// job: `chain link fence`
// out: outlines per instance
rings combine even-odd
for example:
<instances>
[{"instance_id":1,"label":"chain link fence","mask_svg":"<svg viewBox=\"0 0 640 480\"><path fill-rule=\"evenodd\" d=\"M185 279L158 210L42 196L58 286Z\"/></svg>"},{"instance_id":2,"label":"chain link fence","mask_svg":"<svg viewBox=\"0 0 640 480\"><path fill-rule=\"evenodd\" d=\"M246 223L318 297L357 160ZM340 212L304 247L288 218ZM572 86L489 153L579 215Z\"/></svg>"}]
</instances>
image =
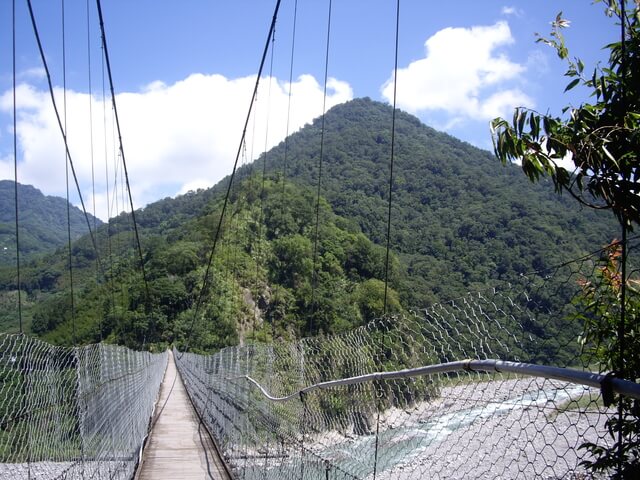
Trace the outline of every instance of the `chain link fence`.
<instances>
[{"instance_id":1,"label":"chain link fence","mask_svg":"<svg viewBox=\"0 0 640 480\"><path fill-rule=\"evenodd\" d=\"M607 250L541 273L502 282L495 288L404 316L384 318L341 335L227 348L208 356L176 352L176 362L191 397L237 478L373 479L464 478L593 478L583 462L593 460L586 443L610 449L615 441L606 423L617 414L616 406L604 401L601 387L607 376L583 373L599 369L596 346L581 334L587 312L584 307L585 286L600 280ZM484 360L495 359L552 366L563 375L549 375L541 369L516 367L507 372L497 368L471 368L466 359ZM377 374L447 364L447 368L404 372L392 378ZM636 397L638 385L628 381Z\"/></svg>"},{"instance_id":2,"label":"chain link fence","mask_svg":"<svg viewBox=\"0 0 640 480\"><path fill-rule=\"evenodd\" d=\"M0 334L0 478L23 479L128 479L132 477L146 435L167 360L167 352L160 354L133 351L119 346L99 344L73 348L57 347L27 336Z\"/></svg>"}]
</instances>

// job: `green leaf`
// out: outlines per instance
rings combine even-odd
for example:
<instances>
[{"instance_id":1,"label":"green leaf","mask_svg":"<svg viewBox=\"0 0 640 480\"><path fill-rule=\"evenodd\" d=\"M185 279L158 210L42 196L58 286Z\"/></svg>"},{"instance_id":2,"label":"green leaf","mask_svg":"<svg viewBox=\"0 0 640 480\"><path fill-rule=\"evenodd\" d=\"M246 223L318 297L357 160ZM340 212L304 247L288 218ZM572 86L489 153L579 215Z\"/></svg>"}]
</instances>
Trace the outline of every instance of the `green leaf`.
<instances>
[{"instance_id":1,"label":"green leaf","mask_svg":"<svg viewBox=\"0 0 640 480\"><path fill-rule=\"evenodd\" d=\"M527 116L525 112L519 110L517 111L518 119L517 130L519 134L522 134L526 120L526 116Z\"/></svg>"},{"instance_id":2,"label":"green leaf","mask_svg":"<svg viewBox=\"0 0 640 480\"><path fill-rule=\"evenodd\" d=\"M529 120L531 133L532 137L536 138L536 140L539 136L540 128L540 120L538 115L531 114Z\"/></svg>"},{"instance_id":3,"label":"green leaf","mask_svg":"<svg viewBox=\"0 0 640 480\"><path fill-rule=\"evenodd\" d=\"M602 147L601 147L606 156L613 162L617 169L618 167L619 169L619 165L617 161L609 151L606 147L607 146L603 144Z\"/></svg>"},{"instance_id":4,"label":"green leaf","mask_svg":"<svg viewBox=\"0 0 640 480\"><path fill-rule=\"evenodd\" d=\"M572 80L566 87L564 91L565 92L566 92L572 89L580 82L580 78L575 78L577 79Z\"/></svg>"}]
</instances>

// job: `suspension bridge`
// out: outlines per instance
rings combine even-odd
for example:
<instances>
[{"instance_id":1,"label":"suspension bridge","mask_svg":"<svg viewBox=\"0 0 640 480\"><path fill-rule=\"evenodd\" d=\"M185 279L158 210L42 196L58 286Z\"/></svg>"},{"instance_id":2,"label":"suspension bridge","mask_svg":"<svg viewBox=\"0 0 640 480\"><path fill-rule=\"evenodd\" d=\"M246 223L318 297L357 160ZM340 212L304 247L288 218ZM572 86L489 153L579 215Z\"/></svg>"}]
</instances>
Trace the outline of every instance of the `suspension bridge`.
<instances>
[{"instance_id":1,"label":"suspension bridge","mask_svg":"<svg viewBox=\"0 0 640 480\"><path fill-rule=\"evenodd\" d=\"M229 347L209 356L177 351L154 354L103 344L80 347L56 347L20 334L0 336L1 478L184 478L399 478L579 478L587 473L581 463L591 457L582 446L590 442L605 447L613 443L605 423L618 412L610 396L640 399L639 384L588 371L588 360L573 358L574 368L537 365L532 361L546 342L533 341L522 325L545 318L549 313L536 302L546 285L522 284L509 289L480 292L403 317L386 317L344 334L285 342ZM552 271L553 277L568 279L593 268L593 256Z\"/></svg>"},{"instance_id":2,"label":"suspension bridge","mask_svg":"<svg viewBox=\"0 0 640 480\"><path fill-rule=\"evenodd\" d=\"M389 219L385 271L385 314L345 333L269 343L247 342L207 355L194 353L186 346L157 354L104 343L69 347L55 346L24 334L0 334L0 478L49 479L160 479L164 478L309 479L530 478L587 478L594 449L613 449L620 440L611 434L611 420L624 421L621 404L640 400L640 384L594 370L597 359L582 352L576 342L561 344L547 331L552 319L575 317L580 286L602 274L602 258L611 258L611 247L540 272L403 315L386 314L386 294L389 253ZM233 179L231 175L201 291L205 292ZM114 115L120 137L116 103L100 4L97 0L104 54L111 89ZM278 1L257 77L253 103L277 18ZM131 200L131 214L145 287L144 260ZM625 259L638 249L639 239L624 240ZM191 341L203 298L201 293L189 333ZM68 161L72 165L63 122L58 118ZM540 358L560 358L559 364L543 365ZM623 302L604 306L624 313ZM124 149L120 138L119 150L126 176ZM28 1L36 38L38 34L32 7ZM393 130L392 125L391 169L393 173ZM46 61L39 38L38 43L46 70ZM243 132L236 163L245 141Z\"/></svg>"}]
</instances>

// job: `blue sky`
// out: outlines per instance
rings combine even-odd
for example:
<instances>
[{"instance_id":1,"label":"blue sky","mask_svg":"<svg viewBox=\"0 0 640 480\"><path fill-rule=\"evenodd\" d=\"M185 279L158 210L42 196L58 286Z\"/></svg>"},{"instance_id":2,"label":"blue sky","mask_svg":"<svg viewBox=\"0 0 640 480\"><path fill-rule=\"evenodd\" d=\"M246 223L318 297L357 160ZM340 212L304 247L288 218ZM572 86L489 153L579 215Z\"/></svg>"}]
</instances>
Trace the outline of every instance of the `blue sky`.
<instances>
[{"instance_id":1,"label":"blue sky","mask_svg":"<svg viewBox=\"0 0 640 480\"><path fill-rule=\"evenodd\" d=\"M231 171L275 0L211 1L103 0L103 12L135 206L213 184ZM430 125L483 148L490 148L488 120L497 115L509 115L515 106L526 106L558 114L566 103L580 103L585 93L578 89L565 96L565 67L550 47L535 43L535 31L546 35L558 11L572 23L565 33L572 54L582 57L589 70L606 58L600 47L616 39L619 29L603 13L603 5L580 0L497 1L463 0L445 2L401 0L398 105ZM73 161L78 171L86 205L93 206L92 176L96 185L96 212L102 219L123 209L111 196L107 202L107 176L112 185L117 162L110 107L103 102L101 53L95 1L89 0L89 26L86 0L65 0L67 103L67 129ZM294 0L282 0L273 53L273 77L262 81L243 161L248 161L285 138L288 111L290 133L321 114L328 10L328 0L298 0L291 109L288 102ZM333 0L328 68L329 84L328 107L363 95L385 102L390 101L394 46L395 0ZM64 196L64 151L52 109L25 2L17 0L17 34L19 182L35 185L47 194ZM11 67L11 1L0 2L0 178L13 178ZM61 1L32 0L60 108L63 104Z\"/></svg>"}]
</instances>

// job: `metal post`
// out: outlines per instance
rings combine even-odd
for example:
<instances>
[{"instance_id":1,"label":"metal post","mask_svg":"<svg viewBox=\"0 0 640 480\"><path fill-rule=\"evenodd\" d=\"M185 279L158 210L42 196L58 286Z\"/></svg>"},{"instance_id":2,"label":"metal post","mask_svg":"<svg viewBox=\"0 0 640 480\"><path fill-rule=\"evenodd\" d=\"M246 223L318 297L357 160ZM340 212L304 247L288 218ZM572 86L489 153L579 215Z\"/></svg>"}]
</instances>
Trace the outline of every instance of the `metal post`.
<instances>
[{"instance_id":1,"label":"metal post","mask_svg":"<svg viewBox=\"0 0 640 480\"><path fill-rule=\"evenodd\" d=\"M620 318L617 335L618 335L619 351L618 371L621 378L626 379L625 365L624 360L625 356L626 314L627 267L627 224L623 219L622 228L621 259L621 269ZM624 448L623 442L624 442L623 426L624 416L624 398L620 395L618 401L618 425L617 472L618 478L623 478Z\"/></svg>"},{"instance_id":2,"label":"metal post","mask_svg":"<svg viewBox=\"0 0 640 480\"><path fill-rule=\"evenodd\" d=\"M305 393L301 391L299 395L303 410L302 414L300 430L301 438L301 445L300 468L300 479L303 480L304 478L304 465L305 447L304 442L307 418L306 420L307 409L305 399Z\"/></svg>"}]
</instances>

